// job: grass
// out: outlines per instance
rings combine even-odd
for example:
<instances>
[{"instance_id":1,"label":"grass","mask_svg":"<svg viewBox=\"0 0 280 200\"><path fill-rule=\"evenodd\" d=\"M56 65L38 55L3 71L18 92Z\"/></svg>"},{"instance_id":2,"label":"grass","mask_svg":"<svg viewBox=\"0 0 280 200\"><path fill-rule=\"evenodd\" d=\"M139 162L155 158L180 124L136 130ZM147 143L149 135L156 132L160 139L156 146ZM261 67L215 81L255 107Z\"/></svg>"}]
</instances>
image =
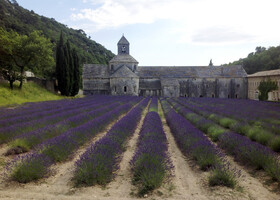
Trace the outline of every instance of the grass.
<instances>
[{"instance_id":1,"label":"grass","mask_svg":"<svg viewBox=\"0 0 280 200\"><path fill-rule=\"evenodd\" d=\"M15 83L14 85L14 89L12 91L9 87L9 83L0 83L0 106L6 106L17 105L28 102L48 101L49 100L58 100L67 98L56 94L54 94L36 84L32 82L27 82L29 83L24 83L21 91L18 87L19 83Z\"/></svg>"}]
</instances>

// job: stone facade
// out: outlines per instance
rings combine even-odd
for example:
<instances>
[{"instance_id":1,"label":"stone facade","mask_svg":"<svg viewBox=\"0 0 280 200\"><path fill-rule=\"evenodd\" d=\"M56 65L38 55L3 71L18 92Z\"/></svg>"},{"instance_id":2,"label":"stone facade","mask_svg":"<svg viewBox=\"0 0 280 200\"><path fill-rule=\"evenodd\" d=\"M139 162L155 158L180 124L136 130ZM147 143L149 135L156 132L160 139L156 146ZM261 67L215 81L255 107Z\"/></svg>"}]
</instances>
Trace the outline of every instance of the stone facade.
<instances>
[{"instance_id":1,"label":"stone facade","mask_svg":"<svg viewBox=\"0 0 280 200\"><path fill-rule=\"evenodd\" d=\"M118 54L110 61L108 66L96 64L85 64L83 68L83 86L85 95L92 94L130 95L153 96L177 97L181 96L186 97L208 97L231 98L247 98L247 75L242 66L183 66L177 67L159 66L155 67L145 66L138 66L138 61L133 58L129 53L129 43L125 37L123 36L118 43Z\"/></svg>"},{"instance_id":2,"label":"stone facade","mask_svg":"<svg viewBox=\"0 0 280 200\"><path fill-rule=\"evenodd\" d=\"M259 85L261 81L265 81L269 79L276 82L278 86L278 90L273 91L268 93L268 100L273 101L280 101L280 69L276 70L274 70L258 72L254 74L248 75L248 97L249 99L258 100L259 93L258 88Z\"/></svg>"}]
</instances>

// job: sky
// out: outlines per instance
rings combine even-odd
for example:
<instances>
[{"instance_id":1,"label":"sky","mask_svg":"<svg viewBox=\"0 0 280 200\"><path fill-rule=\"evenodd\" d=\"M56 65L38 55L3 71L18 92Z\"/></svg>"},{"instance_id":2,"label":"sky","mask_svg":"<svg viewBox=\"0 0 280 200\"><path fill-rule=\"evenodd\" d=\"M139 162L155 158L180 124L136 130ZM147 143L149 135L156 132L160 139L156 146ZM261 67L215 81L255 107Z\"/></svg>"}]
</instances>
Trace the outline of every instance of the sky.
<instances>
[{"instance_id":1,"label":"sky","mask_svg":"<svg viewBox=\"0 0 280 200\"><path fill-rule=\"evenodd\" d=\"M117 43L123 34L127 38L130 43L130 54L139 62L139 66L204 66L208 65L211 58L214 65L219 65L235 61L241 58L245 58L249 53L254 52L257 46L262 46L267 48L280 45L280 35L279 16L280 0L50 0L46 1L30 0L16 0L20 5L28 10L32 10L38 14L51 18L55 18L57 21L75 29L83 29L92 39L101 44L117 55Z\"/></svg>"}]
</instances>

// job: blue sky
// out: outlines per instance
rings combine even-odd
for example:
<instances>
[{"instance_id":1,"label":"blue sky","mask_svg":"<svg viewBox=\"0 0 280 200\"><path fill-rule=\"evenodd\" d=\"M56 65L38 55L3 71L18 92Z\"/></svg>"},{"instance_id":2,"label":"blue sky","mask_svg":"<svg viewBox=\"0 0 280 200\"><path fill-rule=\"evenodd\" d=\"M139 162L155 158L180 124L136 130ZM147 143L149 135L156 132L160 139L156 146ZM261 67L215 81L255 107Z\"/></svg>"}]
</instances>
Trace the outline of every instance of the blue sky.
<instances>
[{"instance_id":1,"label":"blue sky","mask_svg":"<svg viewBox=\"0 0 280 200\"><path fill-rule=\"evenodd\" d=\"M172 0L55 0L42 1L34 0L17 0L20 5L29 10L33 10L40 15L56 19L58 21L76 29L83 29L91 38L116 54L117 52L117 43L123 33L130 43L130 52L133 57L138 60L140 66L201 66L210 64L208 63L212 58L214 65L219 65L246 57L249 53L254 51L256 46L262 46L267 47L280 45L280 37L279 14L280 0L274 0Z\"/></svg>"}]
</instances>

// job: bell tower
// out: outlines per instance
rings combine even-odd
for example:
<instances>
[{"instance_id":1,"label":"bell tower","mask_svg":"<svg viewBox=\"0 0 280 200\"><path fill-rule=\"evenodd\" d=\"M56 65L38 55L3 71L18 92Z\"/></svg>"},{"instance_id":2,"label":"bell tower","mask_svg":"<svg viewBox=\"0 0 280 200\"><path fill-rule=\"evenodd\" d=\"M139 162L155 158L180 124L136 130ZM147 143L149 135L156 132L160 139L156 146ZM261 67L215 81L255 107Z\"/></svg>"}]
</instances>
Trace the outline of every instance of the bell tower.
<instances>
[{"instance_id":1,"label":"bell tower","mask_svg":"<svg viewBox=\"0 0 280 200\"><path fill-rule=\"evenodd\" d=\"M129 44L128 40L124 37L124 34L119 41L117 45L118 45L118 55L125 54L129 54Z\"/></svg>"}]
</instances>

